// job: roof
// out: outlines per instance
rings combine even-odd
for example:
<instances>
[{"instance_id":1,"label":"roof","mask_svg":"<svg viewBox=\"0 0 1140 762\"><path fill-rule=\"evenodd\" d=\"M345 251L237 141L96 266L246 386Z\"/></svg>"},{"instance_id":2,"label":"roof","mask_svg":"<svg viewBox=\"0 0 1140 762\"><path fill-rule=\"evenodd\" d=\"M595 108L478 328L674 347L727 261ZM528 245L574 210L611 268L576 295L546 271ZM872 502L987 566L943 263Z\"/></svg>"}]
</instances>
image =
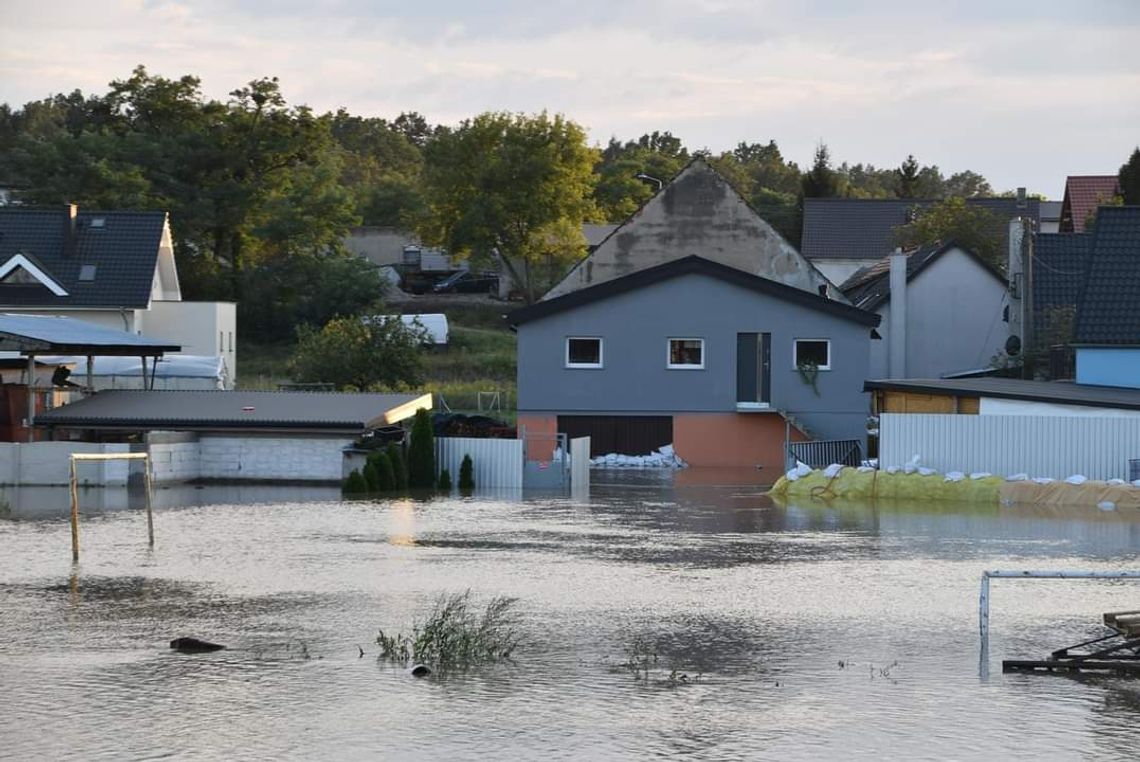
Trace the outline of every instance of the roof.
<instances>
[{"instance_id":1,"label":"roof","mask_svg":"<svg viewBox=\"0 0 1140 762\"><path fill-rule=\"evenodd\" d=\"M356 434L410 417L419 407L431 407L431 395L362 393L184 390L141 391L129 390L112 390L100 392L77 402L36 415L36 425L124 430L223 431L241 430L294 431Z\"/></svg>"},{"instance_id":2,"label":"roof","mask_svg":"<svg viewBox=\"0 0 1140 762\"><path fill-rule=\"evenodd\" d=\"M60 296L35 284L0 283L0 305L14 307L50 305L56 307L146 308L149 302L167 215L159 211L79 211L76 217L76 237L74 251L68 251L65 242L70 217L67 208L49 209L10 206L0 208L0 268L18 255L28 258L66 293Z\"/></svg>"},{"instance_id":3,"label":"roof","mask_svg":"<svg viewBox=\"0 0 1140 762\"><path fill-rule=\"evenodd\" d=\"M117 330L69 317L16 314L0 314L0 350L42 354L74 354L148 356L180 351L181 345L159 339L148 338L131 333Z\"/></svg>"},{"instance_id":4,"label":"roof","mask_svg":"<svg viewBox=\"0 0 1140 762\"><path fill-rule=\"evenodd\" d=\"M589 249L587 254L542 299L548 300L656 265L694 255L814 293L825 286L834 300L845 301L834 285L771 226L724 177L699 154L625 220Z\"/></svg>"},{"instance_id":5,"label":"roof","mask_svg":"<svg viewBox=\"0 0 1140 762\"><path fill-rule=\"evenodd\" d=\"M127 356L95 356L92 371L92 376L140 376L144 374L158 378L206 378L214 380L224 380L226 373L224 358L217 356L210 356L177 354L161 358L156 365L148 362L144 372L141 357ZM67 355L55 356L47 355L42 358L43 364L72 366L72 374L79 379L87 374L87 357L78 355ZM35 361L40 362L41 358L37 356Z\"/></svg>"},{"instance_id":6,"label":"roof","mask_svg":"<svg viewBox=\"0 0 1140 762\"><path fill-rule=\"evenodd\" d=\"M939 202L933 199L863 199L841 198L804 198L801 250L803 255L813 260L845 258L864 259L878 259L897 246L893 228L907 224L910 210L926 208ZM1019 215L1017 198L967 198L966 203L970 206L988 210L1001 219L1003 239L1007 234L1005 222ZM1029 216L1038 224L1040 217L1040 202L1035 199L1027 199L1025 208L1019 214Z\"/></svg>"},{"instance_id":7,"label":"roof","mask_svg":"<svg viewBox=\"0 0 1140 762\"><path fill-rule=\"evenodd\" d=\"M1098 210L1092 246L1083 286L1078 302L1075 336L1075 343L1087 345L1140 345L1140 249L1140 206L1113 207L1105 205Z\"/></svg>"},{"instance_id":8,"label":"roof","mask_svg":"<svg viewBox=\"0 0 1140 762\"><path fill-rule=\"evenodd\" d=\"M908 379L870 380L865 382L863 391L886 390L941 395L971 396L1046 402L1081 406L1132 409L1140 409L1140 390L1112 387L1081 385L1070 382L1056 382L987 377L961 379Z\"/></svg>"},{"instance_id":9,"label":"roof","mask_svg":"<svg viewBox=\"0 0 1140 762\"><path fill-rule=\"evenodd\" d=\"M584 288L516 310L507 315L508 322L515 326L606 299L677 277L694 274L707 276L763 294L824 312L871 327L878 326L880 319L878 315L804 290L749 273L734 267L693 255L637 271L627 275Z\"/></svg>"},{"instance_id":10,"label":"roof","mask_svg":"<svg viewBox=\"0 0 1140 762\"><path fill-rule=\"evenodd\" d=\"M1085 223L1090 213L1098 206L1110 200L1118 192L1118 179L1116 175L1087 175L1067 177L1060 218L1060 232L1084 232Z\"/></svg>"},{"instance_id":11,"label":"roof","mask_svg":"<svg viewBox=\"0 0 1140 762\"><path fill-rule=\"evenodd\" d=\"M1093 234L1089 233L1057 233L1053 234L1039 234L1034 238L1033 263L1034 309L1038 312L1061 308L1075 308L1083 286L1087 266L1092 249Z\"/></svg>"},{"instance_id":12,"label":"roof","mask_svg":"<svg viewBox=\"0 0 1140 762\"><path fill-rule=\"evenodd\" d=\"M619 226L615 224L607 224L585 223L582 226L582 231L589 247L595 247L613 232Z\"/></svg>"},{"instance_id":13,"label":"roof","mask_svg":"<svg viewBox=\"0 0 1140 762\"><path fill-rule=\"evenodd\" d=\"M890 254L854 273L840 288L854 306L867 310L875 310L890 297ZM977 263L980 269L999 281L1004 288L1007 280L991 266L971 251L957 245L952 240L945 243L936 243L905 252L907 256L907 279L908 283L945 253L952 250L961 251Z\"/></svg>"}]
</instances>

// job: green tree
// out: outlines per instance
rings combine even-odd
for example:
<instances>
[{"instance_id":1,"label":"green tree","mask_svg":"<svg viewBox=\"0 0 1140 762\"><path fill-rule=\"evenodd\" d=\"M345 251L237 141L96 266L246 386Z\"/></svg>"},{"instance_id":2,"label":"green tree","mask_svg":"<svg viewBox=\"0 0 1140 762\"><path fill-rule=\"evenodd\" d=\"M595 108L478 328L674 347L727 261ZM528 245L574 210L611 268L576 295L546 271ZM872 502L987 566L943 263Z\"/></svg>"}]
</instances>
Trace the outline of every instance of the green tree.
<instances>
[{"instance_id":1,"label":"green tree","mask_svg":"<svg viewBox=\"0 0 1140 762\"><path fill-rule=\"evenodd\" d=\"M981 207L967 204L963 198L952 197L918 211L914 222L894 228L896 243L905 248L927 245L952 240L959 245L970 250L1000 270L1005 270L1007 254L1004 248L1006 238L1005 221L997 215Z\"/></svg>"},{"instance_id":2,"label":"green tree","mask_svg":"<svg viewBox=\"0 0 1140 762\"><path fill-rule=\"evenodd\" d=\"M806 198L817 198L834 197L839 195L840 186L838 174L832 169L829 151L826 145L821 142L817 147L814 155L812 167L802 176L801 185L802 196Z\"/></svg>"},{"instance_id":3,"label":"green tree","mask_svg":"<svg viewBox=\"0 0 1140 762\"><path fill-rule=\"evenodd\" d=\"M1126 163L1121 166L1118 175L1119 192L1125 205L1140 205L1140 147L1136 147Z\"/></svg>"},{"instance_id":4,"label":"green tree","mask_svg":"<svg viewBox=\"0 0 1140 762\"><path fill-rule=\"evenodd\" d=\"M976 172L965 170L951 175L945 182L945 192L947 196L971 197L992 196L993 190L986 178Z\"/></svg>"},{"instance_id":5,"label":"green tree","mask_svg":"<svg viewBox=\"0 0 1140 762\"><path fill-rule=\"evenodd\" d=\"M355 317L331 319L320 331L304 324L297 330L298 345L290 363L292 378L301 383L330 383L341 389L369 390L374 388L395 389L417 386L423 382L421 350L422 334L395 318L371 320Z\"/></svg>"},{"instance_id":6,"label":"green tree","mask_svg":"<svg viewBox=\"0 0 1140 762\"><path fill-rule=\"evenodd\" d=\"M440 471L437 488L441 491L448 493L452 490L452 480L451 475L448 469L445 468Z\"/></svg>"},{"instance_id":7,"label":"green tree","mask_svg":"<svg viewBox=\"0 0 1140 762\"><path fill-rule=\"evenodd\" d=\"M594 170L597 180L593 193L596 215L599 220L616 223L623 221L658 190L657 180L667 184L690 160L690 153L681 140L667 131L654 131L634 140L623 143L613 137L602 151Z\"/></svg>"},{"instance_id":8,"label":"green tree","mask_svg":"<svg viewBox=\"0 0 1140 762\"><path fill-rule=\"evenodd\" d=\"M899 198L908 199L917 198L920 166L913 155L909 155L896 172L897 178L897 194Z\"/></svg>"},{"instance_id":9,"label":"green tree","mask_svg":"<svg viewBox=\"0 0 1140 762\"><path fill-rule=\"evenodd\" d=\"M359 470L353 469L342 485L342 493L346 495L359 495L367 493L369 488L366 480Z\"/></svg>"},{"instance_id":10,"label":"green tree","mask_svg":"<svg viewBox=\"0 0 1140 762\"><path fill-rule=\"evenodd\" d=\"M386 451L386 455L392 466L393 476L393 488L399 490L403 490L407 488L409 475L402 447L397 443L393 442L388 444Z\"/></svg>"},{"instance_id":11,"label":"green tree","mask_svg":"<svg viewBox=\"0 0 1140 762\"><path fill-rule=\"evenodd\" d=\"M458 487L462 493L468 494L474 489L475 485L473 471L473 462L469 454L465 454L461 462L458 480Z\"/></svg>"},{"instance_id":12,"label":"green tree","mask_svg":"<svg viewBox=\"0 0 1140 762\"><path fill-rule=\"evenodd\" d=\"M375 491L389 491L395 488L395 476L391 462L384 450L377 450L369 454L367 460L367 464L372 467L375 473Z\"/></svg>"},{"instance_id":13,"label":"green tree","mask_svg":"<svg viewBox=\"0 0 1140 762\"><path fill-rule=\"evenodd\" d=\"M465 121L455 130L441 130L425 147L424 185L427 210L418 227L425 242L444 247L453 253L489 260L497 255L530 304L539 296L541 266L565 265L584 254L585 242L580 227L591 212L595 151L587 146L583 128L559 115L551 117L544 113L533 116L489 112Z\"/></svg>"},{"instance_id":14,"label":"green tree","mask_svg":"<svg viewBox=\"0 0 1140 762\"><path fill-rule=\"evenodd\" d=\"M424 408L416 411L410 435L408 451L408 485L413 488L428 489L434 486L436 481L436 469L434 437L430 412Z\"/></svg>"}]
</instances>

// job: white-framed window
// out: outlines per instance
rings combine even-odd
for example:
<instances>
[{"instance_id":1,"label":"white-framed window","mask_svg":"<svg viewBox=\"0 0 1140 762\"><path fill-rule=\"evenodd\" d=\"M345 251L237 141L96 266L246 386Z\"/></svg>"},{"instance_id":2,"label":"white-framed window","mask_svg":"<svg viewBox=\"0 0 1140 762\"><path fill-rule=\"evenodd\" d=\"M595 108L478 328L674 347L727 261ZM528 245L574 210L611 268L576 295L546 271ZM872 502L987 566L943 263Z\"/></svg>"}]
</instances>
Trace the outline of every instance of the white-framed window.
<instances>
[{"instance_id":1,"label":"white-framed window","mask_svg":"<svg viewBox=\"0 0 1140 762\"><path fill-rule=\"evenodd\" d=\"M829 339L794 339L793 368L814 368L818 370L831 370L830 343Z\"/></svg>"},{"instance_id":2,"label":"white-framed window","mask_svg":"<svg viewBox=\"0 0 1140 762\"><path fill-rule=\"evenodd\" d=\"M565 368L575 368L597 369L603 367L603 340L599 337L567 337L566 341L565 362Z\"/></svg>"},{"instance_id":3,"label":"white-framed window","mask_svg":"<svg viewBox=\"0 0 1140 762\"><path fill-rule=\"evenodd\" d=\"M705 367L704 339L698 338L669 338L667 342L667 369L680 369L699 370Z\"/></svg>"}]
</instances>

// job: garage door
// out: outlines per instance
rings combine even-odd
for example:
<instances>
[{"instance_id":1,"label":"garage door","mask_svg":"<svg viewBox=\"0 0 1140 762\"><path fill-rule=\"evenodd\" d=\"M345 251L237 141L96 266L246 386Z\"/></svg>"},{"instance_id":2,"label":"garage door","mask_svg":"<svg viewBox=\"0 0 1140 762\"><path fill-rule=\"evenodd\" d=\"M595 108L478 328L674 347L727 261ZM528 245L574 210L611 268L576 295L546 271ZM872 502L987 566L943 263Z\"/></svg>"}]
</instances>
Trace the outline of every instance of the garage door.
<instances>
[{"instance_id":1,"label":"garage door","mask_svg":"<svg viewBox=\"0 0 1140 762\"><path fill-rule=\"evenodd\" d=\"M673 441L673 421L671 416L558 416L558 431L565 434L571 439L583 436L591 436L591 457L614 453L629 455L641 455L648 454Z\"/></svg>"}]
</instances>

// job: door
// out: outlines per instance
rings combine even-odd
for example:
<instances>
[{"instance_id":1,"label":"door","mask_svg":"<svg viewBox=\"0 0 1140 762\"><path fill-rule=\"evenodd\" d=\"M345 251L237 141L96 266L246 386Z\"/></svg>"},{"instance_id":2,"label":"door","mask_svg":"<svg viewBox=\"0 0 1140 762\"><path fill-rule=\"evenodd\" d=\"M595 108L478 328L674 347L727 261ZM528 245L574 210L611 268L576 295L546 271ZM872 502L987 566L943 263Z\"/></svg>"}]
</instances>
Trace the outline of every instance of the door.
<instances>
[{"instance_id":1,"label":"door","mask_svg":"<svg viewBox=\"0 0 1140 762\"><path fill-rule=\"evenodd\" d=\"M737 334L737 393L736 397L738 405L751 406L762 406L770 403L771 393L771 333L742 332Z\"/></svg>"}]
</instances>

